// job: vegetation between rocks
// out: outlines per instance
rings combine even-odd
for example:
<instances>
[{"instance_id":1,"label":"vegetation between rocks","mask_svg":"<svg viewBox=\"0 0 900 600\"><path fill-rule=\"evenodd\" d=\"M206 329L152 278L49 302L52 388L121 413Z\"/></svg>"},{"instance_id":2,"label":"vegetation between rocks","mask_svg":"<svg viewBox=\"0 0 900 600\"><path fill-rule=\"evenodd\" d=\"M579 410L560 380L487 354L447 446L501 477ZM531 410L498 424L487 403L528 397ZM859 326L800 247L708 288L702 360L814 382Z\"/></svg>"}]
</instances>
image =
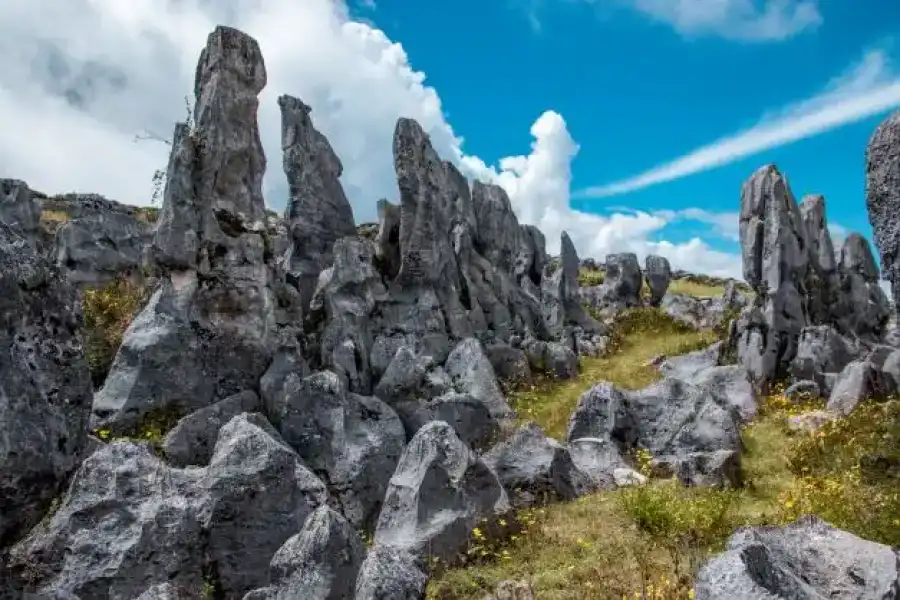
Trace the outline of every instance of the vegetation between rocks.
<instances>
[{"instance_id":1,"label":"vegetation between rocks","mask_svg":"<svg viewBox=\"0 0 900 600\"><path fill-rule=\"evenodd\" d=\"M814 433L791 431L786 418L822 407L813 403L794 404L780 392L763 399L758 416L743 430L742 489L687 488L675 480L651 480L646 485L596 493L570 503L550 504L520 513L521 530L502 540L491 540L477 529L467 551L465 566L436 572L428 587L429 599L480 600L503 580L528 580L537 598L574 600L631 598L660 599L692 598L693 578L699 565L712 553L720 551L728 537L740 526L788 524L802 514L814 514L863 538L895 545L900 544L900 401L864 404L848 417L833 422ZM691 331L655 309L634 309L618 320L608 356L585 360L578 381L544 382L512 396L521 418L538 422L552 438L563 439L567 421L580 395L596 382L606 379L624 388L639 389L659 377L648 360L658 355L686 353L715 341L716 333ZM649 475L649 456L636 455L635 467Z\"/></svg>"},{"instance_id":2,"label":"vegetation between rocks","mask_svg":"<svg viewBox=\"0 0 900 600\"><path fill-rule=\"evenodd\" d=\"M106 376L121 343L125 331L134 317L147 300L146 290L136 284L124 279L118 279L98 288L85 290L82 306L83 310L85 341L85 355L95 387L101 385Z\"/></svg>"}]
</instances>

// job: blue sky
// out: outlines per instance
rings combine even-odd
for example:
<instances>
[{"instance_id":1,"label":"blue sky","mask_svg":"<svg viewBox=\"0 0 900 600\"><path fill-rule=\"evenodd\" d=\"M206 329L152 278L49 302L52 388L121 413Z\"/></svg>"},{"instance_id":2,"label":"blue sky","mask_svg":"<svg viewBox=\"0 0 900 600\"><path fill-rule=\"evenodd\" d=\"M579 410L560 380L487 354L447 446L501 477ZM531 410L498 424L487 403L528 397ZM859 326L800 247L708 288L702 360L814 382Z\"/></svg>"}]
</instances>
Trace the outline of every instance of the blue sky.
<instances>
[{"instance_id":1,"label":"blue sky","mask_svg":"<svg viewBox=\"0 0 900 600\"><path fill-rule=\"evenodd\" d=\"M817 94L830 81L861 61L866 52L881 51L888 57L898 56L893 36L900 34L900 3L895 0L866 0L864 11L859 0L835 0L817 5L822 21L783 39L754 40L725 38L713 32L683 32L636 11L621 8L602 11L590 2L508 0L411 3L403 0L378 0L376 9L365 15L402 44L418 68L428 73L428 82L440 91L445 110L456 131L465 138L466 149L493 163L514 148L530 143L521 126L549 107L561 113L581 148L572 166L575 190L623 180L755 124L766 113ZM798 200L806 193L824 193L831 223L870 236L864 196L864 150L870 135L887 111L872 116L809 138L767 150L708 171L611 198L573 198L572 205L579 210L604 213L625 206L639 210L679 209L689 206L716 212L739 210L740 184L757 168L772 161L785 173ZM736 251L736 241L712 235L707 223L679 222L658 233L676 242L699 234L721 250Z\"/></svg>"},{"instance_id":2,"label":"blue sky","mask_svg":"<svg viewBox=\"0 0 900 600\"><path fill-rule=\"evenodd\" d=\"M876 124L900 104L900 13L899 0L459 0L452 3L393 0L245 0L129 0L36 0L0 3L0 109L6 134L0 137L0 176L17 177L43 192L92 191L132 205L150 202L153 172L166 164L173 124L184 117L184 95L192 93L197 58L210 31L219 24L240 28L260 41L269 79L260 97L259 128L269 165L264 180L266 202L282 211L290 199L281 163L279 94L292 94L311 106L314 125L326 135L344 165L341 179L358 223L375 220L377 199L399 199L390 146L398 117L416 118L430 135L437 150L470 177L503 185L521 222L537 225L546 234L549 252L558 252L560 234L566 230L582 257L626 251L667 256L675 268L740 277L741 263L736 237L741 184L761 165L774 162L788 177L798 201L806 193L824 193L835 237L854 229L870 236L864 201L864 151Z\"/></svg>"}]
</instances>

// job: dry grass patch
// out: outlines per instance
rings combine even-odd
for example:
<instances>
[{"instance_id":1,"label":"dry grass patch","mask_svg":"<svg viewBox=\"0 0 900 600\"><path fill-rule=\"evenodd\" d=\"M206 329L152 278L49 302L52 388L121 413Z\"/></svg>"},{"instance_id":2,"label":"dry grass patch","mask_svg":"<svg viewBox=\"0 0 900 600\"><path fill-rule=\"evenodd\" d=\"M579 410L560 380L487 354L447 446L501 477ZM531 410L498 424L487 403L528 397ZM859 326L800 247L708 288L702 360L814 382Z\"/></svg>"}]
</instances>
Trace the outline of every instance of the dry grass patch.
<instances>
[{"instance_id":1,"label":"dry grass patch","mask_svg":"<svg viewBox=\"0 0 900 600\"><path fill-rule=\"evenodd\" d=\"M95 385L99 385L103 382L121 343L125 331L147 299L147 292L140 286L125 280L116 280L102 287L85 290L83 301L83 311L85 338L85 356Z\"/></svg>"},{"instance_id":2,"label":"dry grass patch","mask_svg":"<svg viewBox=\"0 0 900 600\"><path fill-rule=\"evenodd\" d=\"M676 279L671 281L667 291L674 293L683 294L699 298L711 298L723 295L725 291L724 285L705 284L692 281L685 279Z\"/></svg>"}]
</instances>

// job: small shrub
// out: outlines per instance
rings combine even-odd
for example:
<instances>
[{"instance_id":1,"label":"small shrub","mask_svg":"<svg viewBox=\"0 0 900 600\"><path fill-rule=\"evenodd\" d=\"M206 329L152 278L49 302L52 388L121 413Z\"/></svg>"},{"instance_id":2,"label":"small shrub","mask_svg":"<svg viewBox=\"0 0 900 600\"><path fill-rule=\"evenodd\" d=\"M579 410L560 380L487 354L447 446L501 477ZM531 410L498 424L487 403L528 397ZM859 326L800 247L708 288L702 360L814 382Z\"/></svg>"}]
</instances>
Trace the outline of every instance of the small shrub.
<instances>
[{"instance_id":1,"label":"small shrub","mask_svg":"<svg viewBox=\"0 0 900 600\"><path fill-rule=\"evenodd\" d=\"M95 385L101 385L106 376L120 345L125 331L146 300L145 292L141 287L126 280L117 280L99 288L85 290L83 301L83 310L85 337L85 355Z\"/></svg>"},{"instance_id":2,"label":"small shrub","mask_svg":"<svg viewBox=\"0 0 900 600\"><path fill-rule=\"evenodd\" d=\"M591 269L580 269L579 271L578 282L581 287L589 287L601 285L604 281L605 275L603 271Z\"/></svg>"}]
</instances>

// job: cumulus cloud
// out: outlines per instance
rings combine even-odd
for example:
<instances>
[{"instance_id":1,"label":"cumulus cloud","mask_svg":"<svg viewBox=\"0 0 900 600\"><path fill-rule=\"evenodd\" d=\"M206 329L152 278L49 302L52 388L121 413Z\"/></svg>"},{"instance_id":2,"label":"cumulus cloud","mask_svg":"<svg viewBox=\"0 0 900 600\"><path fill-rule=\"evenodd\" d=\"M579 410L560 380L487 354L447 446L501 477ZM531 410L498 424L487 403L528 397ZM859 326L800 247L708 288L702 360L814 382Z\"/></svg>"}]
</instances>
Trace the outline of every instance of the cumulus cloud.
<instances>
[{"instance_id":1,"label":"cumulus cloud","mask_svg":"<svg viewBox=\"0 0 900 600\"><path fill-rule=\"evenodd\" d=\"M621 3L659 22L666 23L682 34L690 36L714 36L743 41L781 41L804 31L815 29L823 22L818 7L818 0L617 0Z\"/></svg>"},{"instance_id":2,"label":"cumulus cloud","mask_svg":"<svg viewBox=\"0 0 900 600\"><path fill-rule=\"evenodd\" d=\"M570 164L579 150L560 115L548 110L532 125L533 144L529 155L508 157L492 167L463 151L463 141L445 119L438 93L425 84L425 75L413 69L404 49L371 24L351 19L345 4L334 0L241 0L160 2L156 0L38 0L0 3L0 49L0 114L4 114L4 134L0 139L0 175L24 179L34 188L51 193L70 191L96 192L130 204L146 204L150 199L152 173L167 163L168 145L152 141L134 142L135 134L145 131L168 139L175 121L184 118L184 94L191 93L196 60L209 32L219 23L235 26L257 37L266 60L268 84L260 98L260 127L268 162L265 184L267 201L274 208L284 208L288 191L281 167L280 122L276 96L285 93L300 97L311 106L314 123L329 138L344 164L343 182L359 222L373 219L378 198L396 199L398 193L392 163L391 142L395 120L402 115L419 121L443 156L457 163L470 176L495 181L507 189L521 221L542 227L554 252L562 230L568 230L582 255L601 257L612 251L658 252L669 257L676 266L723 275L739 275L739 260L733 255L714 251L698 238L678 245L659 239L672 218L648 213L597 215L575 212L569 206L571 177Z\"/></svg>"},{"instance_id":3,"label":"cumulus cloud","mask_svg":"<svg viewBox=\"0 0 900 600\"><path fill-rule=\"evenodd\" d=\"M831 130L890 110L900 105L900 76L892 68L885 50L872 50L866 54L861 62L829 84L822 93L764 116L758 124L746 130L711 143L674 160L624 180L579 190L576 196L599 198L625 194L713 169L765 151L824 133Z\"/></svg>"}]
</instances>

